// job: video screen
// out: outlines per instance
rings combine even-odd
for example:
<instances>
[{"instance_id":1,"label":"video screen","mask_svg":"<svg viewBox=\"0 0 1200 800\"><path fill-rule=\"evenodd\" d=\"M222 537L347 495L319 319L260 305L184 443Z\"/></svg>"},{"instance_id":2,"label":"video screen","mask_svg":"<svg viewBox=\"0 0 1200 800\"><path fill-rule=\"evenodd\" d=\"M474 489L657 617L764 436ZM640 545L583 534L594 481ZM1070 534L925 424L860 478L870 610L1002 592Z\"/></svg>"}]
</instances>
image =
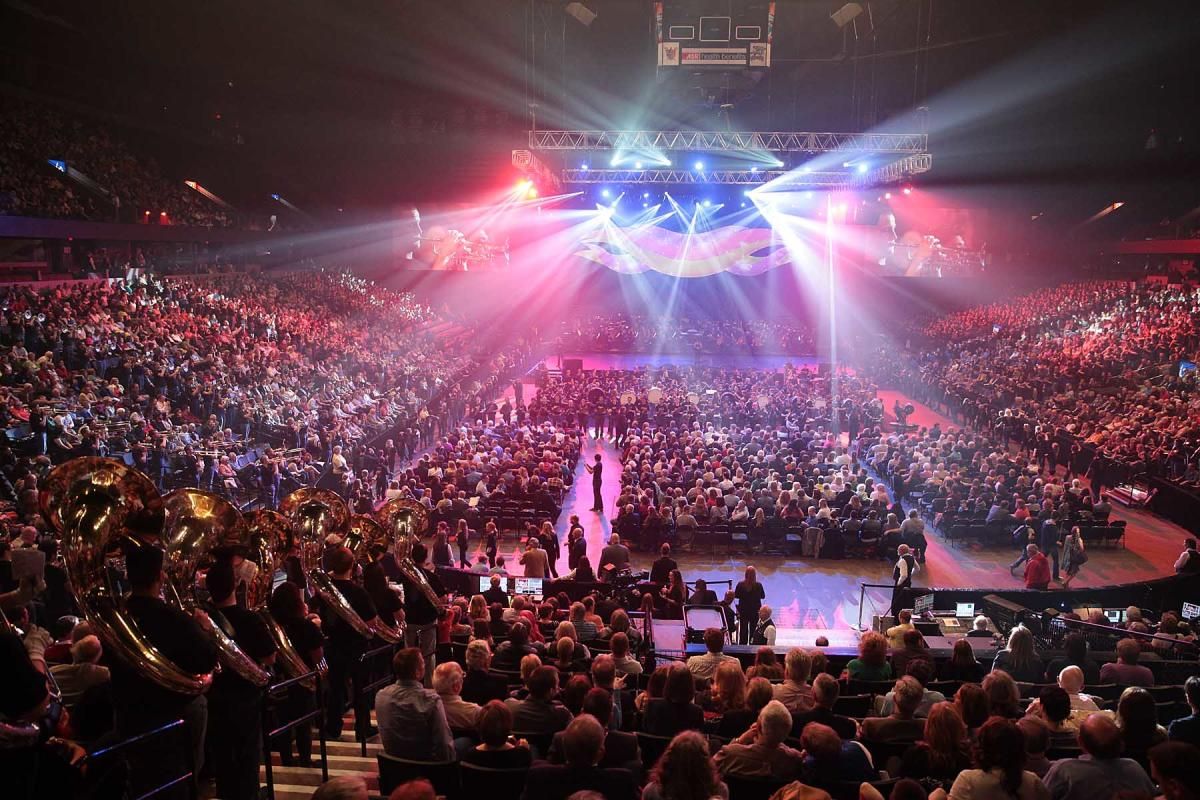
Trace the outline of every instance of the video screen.
<instances>
[{"instance_id":1,"label":"video screen","mask_svg":"<svg viewBox=\"0 0 1200 800\"><path fill-rule=\"evenodd\" d=\"M1200 604L1186 603L1186 602L1182 604L1181 617L1185 620L1194 620L1200 618Z\"/></svg>"},{"instance_id":2,"label":"video screen","mask_svg":"<svg viewBox=\"0 0 1200 800\"><path fill-rule=\"evenodd\" d=\"M913 616L920 616L929 612L932 612L934 604L934 593L929 593L914 599L913 608Z\"/></svg>"},{"instance_id":3,"label":"video screen","mask_svg":"<svg viewBox=\"0 0 1200 800\"><path fill-rule=\"evenodd\" d=\"M956 604L956 617L961 618L973 618L975 614L975 603L963 603L961 602Z\"/></svg>"},{"instance_id":4,"label":"video screen","mask_svg":"<svg viewBox=\"0 0 1200 800\"><path fill-rule=\"evenodd\" d=\"M478 578L478 591L482 593L491 589L491 575L480 575ZM500 588L507 590L507 579L501 577Z\"/></svg>"},{"instance_id":5,"label":"video screen","mask_svg":"<svg viewBox=\"0 0 1200 800\"><path fill-rule=\"evenodd\" d=\"M521 577L516 577L515 580L514 594L525 595L538 600L542 599L543 593L543 578Z\"/></svg>"}]
</instances>

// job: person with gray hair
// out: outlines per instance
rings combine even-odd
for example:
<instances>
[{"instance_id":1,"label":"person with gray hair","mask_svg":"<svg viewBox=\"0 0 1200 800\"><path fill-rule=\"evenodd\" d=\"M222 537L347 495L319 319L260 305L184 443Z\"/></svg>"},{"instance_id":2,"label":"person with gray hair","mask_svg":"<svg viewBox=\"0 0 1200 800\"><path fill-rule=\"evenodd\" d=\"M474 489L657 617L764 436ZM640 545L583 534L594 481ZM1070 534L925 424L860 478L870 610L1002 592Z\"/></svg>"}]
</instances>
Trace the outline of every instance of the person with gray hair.
<instances>
[{"instance_id":1,"label":"person with gray hair","mask_svg":"<svg viewBox=\"0 0 1200 800\"><path fill-rule=\"evenodd\" d=\"M369 795L365 779L357 775L346 775L333 778L327 781L315 790L310 800L367 800Z\"/></svg>"},{"instance_id":2,"label":"person with gray hair","mask_svg":"<svg viewBox=\"0 0 1200 800\"><path fill-rule=\"evenodd\" d=\"M815 703L812 689L809 685L809 677L811 673L812 657L805 649L793 646L785 657L785 678L783 683L774 687L774 699L780 702L792 713L801 713L811 710Z\"/></svg>"},{"instance_id":3,"label":"person with gray hair","mask_svg":"<svg viewBox=\"0 0 1200 800\"><path fill-rule=\"evenodd\" d=\"M110 682L110 672L108 668L99 664L103 651L100 639L95 634L89 634L76 641L70 648L72 663L52 666L50 672L57 682L62 695L63 704L70 709L74 708L89 690Z\"/></svg>"},{"instance_id":4,"label":"person with gray hair","mask_svg":"<svg viewBox=\"0 0 1200 800\"><path fill-rule=\"evenodd\" d=\"M783 744L792 729L792 717L786 706L777 700L772 700L761 711L756 722L743 734L717 752L714 761L720 774L742 777L769 777L779 779L791 779L799 773L803 763L803 753Z\"/></svg>"}]
</instances>

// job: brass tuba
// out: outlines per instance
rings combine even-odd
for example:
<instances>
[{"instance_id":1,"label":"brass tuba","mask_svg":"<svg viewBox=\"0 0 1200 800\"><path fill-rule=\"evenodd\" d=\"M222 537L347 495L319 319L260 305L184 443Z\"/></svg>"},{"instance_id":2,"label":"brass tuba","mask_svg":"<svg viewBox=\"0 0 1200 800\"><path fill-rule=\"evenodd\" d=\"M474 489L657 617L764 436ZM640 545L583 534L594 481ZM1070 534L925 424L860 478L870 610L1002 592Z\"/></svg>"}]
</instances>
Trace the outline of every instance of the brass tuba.
<instances>
[{"instance_id":1,"label":"brass tuba","mask_svg":"<svg viewBox=\"0 0 1200 800\"><path fill-rule=\"evenodd\" d=\"M428 526L429 512L420 502L404 497L397 497L387 502L376 511L376 518L385 531L392 537L393 551L398 570L405 579L422 593L435 608L442 606L442 599L438 597L424 572L413 561L411 555L413 543L418 541Z\"/></svg>"},{"instance_id":2,"label":"brass tuba","mask_svg":"<svg viewBox=\"0 0 1200 800\"><path fill-rule=\"evenodd\" d=\"M83 614L108 649L165 690L197 696L211 685L212 673L197 674L186 671L165 656L146 639L126 610L125 596L121 586L124 549L156 546L133 531L157 534L163 527L164 510L161 496L149 478L119 461L94 457L81 457L65 462L50 472L40 496L41 513L49 525L62 535L65 566Z\"/></svg>"},{"instance_id":3,"label":"brass tuba","mask_svg":"<svg viewBox=\"0 0 1200 800\"><path fill-rule=\"evenodd\" d=\"M244 537L244 522L240 513L231 503L218 495L192 488L181 488L168 493L163 499L165 518L163 537L166 551L164 592L179 606L190 609L199 606L195 593L200 570L210 566L215 556L222 552L232 553ZM255 686L264 687L270 683L272 675L237 645L230 632L214 618L212 629L221 664Z\"/></svg>"},{"instance_id":4,"label":"brass tuba","mask_svg":"<svg viewBox=\"0 0 1200 800\"><path fill-rule=\"evenodd\" d=\"M321 563L325 540L332 533L344 538L350 526L348 505L338 495L330 491L311 487L304 487L289 494L280 502L279 511L290 522L300 550L302 567L313 589L321 598L348 626L365 639L371 639L376 632L352 607L324 570Z\"/></svg>"},{"instance_id":5,"label":"brass tuba","mask_svg":"<svg viewBox=\"0 0 1200 800\"><path fill-rule=\"evenodd\" d=\"M343 543L354 555L357 562L364 571L364 583L366 578L365 570L370 569L382 570L378 563L389 549L390 538L384 528L373 517L366 515L351 515L350 526ZM379 616L369 623L376 635L384 641L393 644L400 643L404 640L403 630L387 623Z\"/></svg>"},{"instance_id":6,"label":"brass tuba","mask_svg":"<svg viewBox=\"0 0 1200 800\"><path fill-rule=\"evenodd\" d=\"M275 574L281 569L292 543L291 527L286 518L277 512L261 509L246 514L242 549L247 560L257 563L258 569L253 579L247 586L246 605L262 618L277 648L277 661L288 678L296 678L311 671L282 628L269 611L268 604L273 587ZM323 658L315 667L324 676L328 668ZM301 683L308 690L315 690L315 681L310 679Z\"/></svg>"}]
</instances>

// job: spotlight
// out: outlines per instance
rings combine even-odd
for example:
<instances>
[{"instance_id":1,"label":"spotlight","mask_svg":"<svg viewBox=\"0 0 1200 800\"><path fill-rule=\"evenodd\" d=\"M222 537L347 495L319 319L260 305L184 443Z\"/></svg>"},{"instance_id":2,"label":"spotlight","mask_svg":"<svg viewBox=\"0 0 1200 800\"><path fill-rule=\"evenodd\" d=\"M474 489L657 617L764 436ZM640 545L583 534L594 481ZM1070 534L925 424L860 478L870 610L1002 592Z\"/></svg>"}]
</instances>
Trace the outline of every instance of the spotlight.
<instances>
[{"instance_id":1,"label":"spotlight","mask_svg":"<svg viewBox=\"0 0 1200 800\"><path fill-rule=\"evenodd\" d=\"M711 207L712 203L710 199L705 199L702 204L706 207Z\"/></svg>"},{"instance_id":2,"label":"spotlight","mask_svg":"<svg viewBox=\"0 0 1200 800\"><path fill-rule=\"evenodd\" d=\"M649 205L648 202L643 202L642 205L643 208L648 208Z\"/></svg>"},{"instance_id":3,"label":"spotlight","mask_svg":"<svg viewBox=\"0 0 1200 800\"><path fill-rule=\"evenodd\" d=\"M911 186L905 186L902 191L904 195L911 195L913 190Z\"/></svg>"},{"instance_id":4,"label":"spotlight","mask_svg":"<svg viewBox=\"0 0 1200 800\"><path fill-rule=\"evenodd\" d=\"M601 196L605 198L609 198L611 195L611 193L609 189L606 188L601 190Z\"/></svg>"},{"instance_id":5,"label":"spotlight","mask_svg":"<svg viewBox=\"0 0 1200 800\"><path fill-rule=\"evenodd\" d=\"M643 192L643 195L642 195L644 199L648 199L650 195L649 192Z\"/></svg>"},{"instance_id":6,"label":"spotlight","mask_svg":"<svg viewBox=\"0 0 1200 800\"><path fill-rule=\"evenodd\" d=\"M886 200L890 200L892 199L892 195L889 191L884 194L884 199Z\"/></svg>"},{"instance_id":7,"label":"spotlight","mask_svg":"<svg viewBox=\"0 0 1200 800\"><path fill-rule=\"evenodd\" d=\"M751 173L756 173L758 172L758 168L757 166L753 166L749 169Z\"/></svg>"},{"instance_id":8,"label":"spotlight","mask_svg":"<svg viewBox=\"0 0 1200 800\"><path fill-rule=\"evenodd\" d=\"M640 170L644 169L642 161L638 161L634 163L635 169Z\"/></svg>"},{"instance_id":9,"label":"spotlight","mask_svg":"<svg viewBox=\"0 0 1200 800\"><path fill-rule=\"evenodd\" d=\"M861 163L856 167L858 174L863 174L867 173L869 169L869 165L865 163Z\"/></svg>"},{"instance_id":10,"label":"spotlight","mask_svg":"<svg viewBox=\"0 0 1200 800\"><path fill-rule=\"evenodd\" d=\"M695 171L703 171L705 164L701 161L697 161L694 165Z\"/></svg>"},{"instance_id":11,"label":"spotlight","mask_svg":"<svg viewBox=\"0 0 1200 800\"><path fill-rule=\"evenodd\" d=\"M527 190L526 197L529 199L535 199L538 195L538 191L536 187L532 186Z\"/></svg>"},{"instance_id":12,"label":"spotlight","mask_svg":"<svg viewBox=\"0 0 1200 800\"><path fill-rule=\"evenodd\" d=\"M749 195L750 197L750 190L743 190L743 195L748 197Z\"/></svg>"},{"instance_id":13,"label":"spotlight","mask_svg":"<svg viewBox=\"0 0 1200 800\"><path fill-rule=\"evenodd\" d=\"M803 174L807 174L811 172L811 168L807 166L802 166L799 171Z\"/></svg>"},{"instance_id":14,"label":"spotlight","mask_svg":"<svg viewBox=\"0 0 1200 800\"><path fill-rule=\"evenodd\" d=\"M581 165L581 170L583 171L587 171L589 170L589 166L586 162Z\"/></svg>"},{"instance_id":15,"label":"spotlight","mask_svg":"<svg viewBox=\"0 0 1200 800\"><path fill-rule=\"evenodd\" d=\"M619 163L619 159L618 157L614 155L610 161L610 166L616 167Z\"/></svg>"},{"instance_id":16,"label":"spotlight","mask_svg":"<svg viewBox=\"0 0 1200 800\"><path fill-rule=\"evenodd\" d=\"M746 207L746 203L747 202L743 201L740 204L741 209Z\"/></svg>"},{"instance_id":17,"label":"spotlight","mask_svg":"<svg viewBox=\"0 0 1200 800\"><path fill-rule=\"evenodd\" d=\"M811 191L806 191L804 195L806 199L811 199L813 196L813 192Z\"/></svg>"}]
</instances>

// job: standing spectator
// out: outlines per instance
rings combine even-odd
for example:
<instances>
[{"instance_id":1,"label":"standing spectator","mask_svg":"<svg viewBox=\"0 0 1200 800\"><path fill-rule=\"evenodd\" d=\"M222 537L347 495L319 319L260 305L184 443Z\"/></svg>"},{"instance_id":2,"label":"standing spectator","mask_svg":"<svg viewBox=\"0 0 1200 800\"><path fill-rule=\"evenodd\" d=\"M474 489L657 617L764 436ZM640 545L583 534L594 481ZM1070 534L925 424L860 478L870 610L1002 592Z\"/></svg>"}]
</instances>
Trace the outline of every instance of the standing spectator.
<instances>
[{"instance_id":1,"label":"standing spectator","mask_svg":"<svg viewBox=\"0 0 1200 800\"><path fill-rule=\"evenodd\" d=\"M1070 584L1088 558L1079 526L1073 526L1063 542L1063 570L1067 576L1061 580L1063 589L1069 588Z\"/></svg>"},{"instance_id":2,"label":"standing spectator","mask_svg":"<svg viewBox=\"0 0 1200 800\"><path fill-rule=\"evenodd\" d=\"M1028 544L1026 548L1027 562L1025 566L1024 577L1025 586L1027 589L1046 590L1051 579L1051 574L1049 562L1037 544ZM1057 548L1053 551L1057 554Z\"/></svg>"}]
</instances>

